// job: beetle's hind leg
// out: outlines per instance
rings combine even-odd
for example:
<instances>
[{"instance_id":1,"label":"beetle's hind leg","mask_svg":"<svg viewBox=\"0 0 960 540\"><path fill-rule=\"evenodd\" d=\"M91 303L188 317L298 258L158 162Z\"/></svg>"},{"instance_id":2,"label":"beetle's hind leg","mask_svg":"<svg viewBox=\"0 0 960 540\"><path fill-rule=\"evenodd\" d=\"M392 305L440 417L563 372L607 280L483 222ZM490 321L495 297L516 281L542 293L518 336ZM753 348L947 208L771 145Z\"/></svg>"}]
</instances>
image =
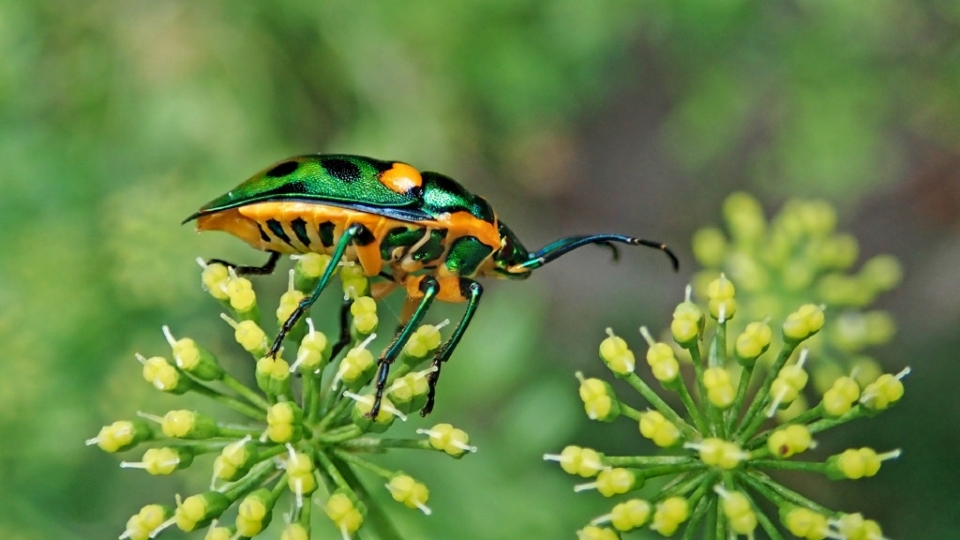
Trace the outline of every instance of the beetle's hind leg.
<instances>
[{"instance_id":1,"label":"beetle's hind leg","mask_svg":"<svg viewBox=\"0 0 960 540\"><path fill-rule=\"evenodd\" d=\"M267 261L261 266L249 266L239 265L220 259L208 259L205 264L221 264L229 268L233 268L238 275L268 275L274 272L281 253L274 251L269 251L270 255Z\"/></svg>"},{"instance_id":2,"label":"beetle's hind leg","mask_svg":"<svg viewBox=\"0 0 960 540\"><path fill-rule=\"evenodd\" d=\"M442 365L447 361L458 344L475 313L484 289L478 282L465 278L459 278L460 294L468 303L464 313L449 339L441 348L434 358L432 365L433 369L428 377L429 389L426 403L421 411L421 416L427 416L434 408L436 389Z\"/></svg>"},{"instance_id":3,"label":"beetle's hind leg","mask_svg":"<svg viewBox=\"0 0 960 540\"><path fill-rule=\"evenodd\" d=\"M423 276L419 284L419 292L423 294L409 320L401 326L393 340L378 360L378 367L375 379L375 399L368 416L373 419L378 415L385 390L391 364L394 362L413 333L422 321L427 311L440 291L440 285L434 276Z\"/></svg>"}]
</instances>

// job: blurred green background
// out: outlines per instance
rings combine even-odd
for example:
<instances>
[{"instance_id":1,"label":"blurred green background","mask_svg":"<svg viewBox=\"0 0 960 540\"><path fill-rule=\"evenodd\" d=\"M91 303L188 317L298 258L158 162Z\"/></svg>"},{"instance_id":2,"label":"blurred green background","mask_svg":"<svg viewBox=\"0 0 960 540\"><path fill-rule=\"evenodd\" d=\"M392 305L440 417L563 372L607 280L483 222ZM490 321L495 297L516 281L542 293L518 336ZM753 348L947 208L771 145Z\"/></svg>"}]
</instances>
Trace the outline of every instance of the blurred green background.
<instances>
[{"instance_id":1,"label":"blurred green background","mask_svg":"<svg viewBox=\"0 0 960 540\"><path fill-rule=\"evenodd\" d=\"M960 528L960 470L954 465L960 434L957 365L960 346L960 3L950 0L847 2L832 1L570 0L251 2L0 0L0 426L0 538L114 538L139 506L197 490L208 482L209 463L166 479L117 468L119 458L82 445L102 424L143 411L206 405L160 395L140 379L133 353L168 354L159 326L167 324L217 351L235 351L216 304L199 288L198 255L259 264L264 258L227 235L198 235L178 223L203 203L274 161L303 152L354 153L402 161L450 175L488 198L531 249L566 234L619 231L668 242L682 258L681 274L673 275L659 253L629 249L614 266L605 250L581 249L522 283L491 284L475 323L445 373L436 413L410 428L447 420L467 430L481 451L460 462L420 452L391 458L431 487L433 517L388 507L411 538L573 538L573 531L609 506L596 495L574 495L572 480L540 457L573 442L621 452L645 444L631 428L590 425L582 415L572 371L603 372L595 351L607 325L639 344L636 326L664 327L694 268L688 241L698 227L719 222L721 200L734 189L750 190L772 211L790 196L822 197L838 205L842 227L860 237L863 256L892 252L904 261L906 283L880 302L899 319L899 338L875 356L892 372L911 364L906 399L890 412L830 434L830 446L903 447L905 455L871 480L841 483L806 478L793 485L826 505L879 519L889 538L956 538ZM284 279L260 278L261 290L280 291ZM438 310L435 320L460 313L456 307Z\"/></svg>"}]
</instances>

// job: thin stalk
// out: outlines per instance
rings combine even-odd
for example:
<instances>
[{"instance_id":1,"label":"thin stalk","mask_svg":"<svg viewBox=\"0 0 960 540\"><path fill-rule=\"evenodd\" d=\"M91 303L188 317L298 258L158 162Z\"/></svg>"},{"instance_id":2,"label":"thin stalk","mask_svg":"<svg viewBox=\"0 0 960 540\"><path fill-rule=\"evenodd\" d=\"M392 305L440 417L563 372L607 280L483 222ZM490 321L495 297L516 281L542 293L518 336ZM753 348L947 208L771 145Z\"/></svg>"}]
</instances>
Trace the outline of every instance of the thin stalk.
<instances>
[{"instance_id":1,"label":"thin stalk","mask_svg":"<svg viewBox=\"0 0 960 540\"><path fill-rule=\"evenodd\" d=\"M248 387L232 376L225 372L220 380L224 385L241 396L248 401L265 412L270 406L266 399Z\"/></svg>"}]
</instances>

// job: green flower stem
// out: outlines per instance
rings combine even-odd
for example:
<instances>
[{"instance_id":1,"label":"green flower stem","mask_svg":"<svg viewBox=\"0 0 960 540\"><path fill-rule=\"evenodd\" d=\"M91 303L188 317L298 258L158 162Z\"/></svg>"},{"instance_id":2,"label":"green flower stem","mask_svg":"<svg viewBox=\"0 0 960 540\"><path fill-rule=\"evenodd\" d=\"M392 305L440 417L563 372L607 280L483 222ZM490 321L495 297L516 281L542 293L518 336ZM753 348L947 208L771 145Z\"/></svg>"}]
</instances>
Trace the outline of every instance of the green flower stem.
<instances>
[{"instance_id":1,"label":"green flower stem","mask_svg":"<svg viewBox=\"0 0 960 540\"><path fill-rule=\"evenodd\" d=\"M713 504L713 499L709 498L703 498L698 502L686 527L683 534L682 540L694 540L700 523L707 514ZM722 536L719 540L723 540Z\"/></svg>"},{"instance_id":2,"label":"green flower stem","mask_svg":"<svg viewBox=\"0 0 960 540\"><path fill-rule=\"evenodd\" d=\"M825 515L833 515L832 511L797 493L775 482L766 475L758 471L749 471L741 477L743 480L769 500L779 507L785 504L793 504L814 510Z\"/></svg>"},{"instance_id":3,"label":"green flower stem","mask_svg":"<svg viewBox=\"0 0 960 540\"><path fill-rule=\"evenodd\" d=\"M314 425L320 413L319 408L319 395L321 378L312 374L305 374L302 378L302 399L305 415L305 423Z\"/></svg>"},{"instance_id":4,"label":"green flower stem","mask_svg":"<svg viewBox=\"0 0 960 540\"><path fill-rule=\"evenodd\" d=\"M711 484L715 481L716 473L713 471L699 471L687 476L687 478L679 477L674 485L663 488L659 494L659 499L666 499L673 496L679 495L683 495L695 489L703 484Z\"/></svg>"},{"instance_id":5,"label":"green flower stem","mask_svg":"<svg viewBox=\"0 0 960 540\"><path fill-rule=\"evenodd\" d=\"M703 379L704 365L698 341L694 341L688 346L684 348L690 355L695 373L695 378L697 382L699 395L703 398L706 394L705 388L703 386Z\"/></svg>"},{"instance_id":6,"label":"green flower stem","mask_svg":"<svg viewBox=\"0 0 960 540\"><path fill-rule=\"evenodd\" d=\"M688 471L695 471L704 469L705 465L701 462L693 462L689 463L676 465L667 465L655 467L645 468L641 470L643 477L647 479L653 478L659 476L663 476L671 474L677 474Z\"/></svg>"},{"instance_id":7,"label":"green flower stem","mask_svg":"<svg viewBox=\"0 0 960 540\"><path fill-rule=\"evenodd\" d=\"M715 349L712 349L709 364L710 367L718 366L723 368L726 364L727 352L727 323L729 319L725 319L723 322L719 322L714 336Z\"/></svg>"},{"instance_id":8,"label":"green flower stem","mask_svg":"<svg viewBox=\"0 0 960 540\"><path fill-rule=\"evenodd\" d=\"M630 406L622 401L618 400L619 405L621 414L637 422L640 422L643 412Z\"/></svg>"},{"instance_id":9,"label":"green flower stem","mask_svg":"<svg viewBox=\"0 0 960 540\"><path fill-rule=\"evenodd\" d=\"M265 398L258 394L238 380L227 373L224 372L220 380L226 386L244 398L251 403L265 412L270 405Z\"/></svg>"},{"instance_id":10,"label":"green flower stem","mask_svg":"<svg viewBox=\"0 0 960 540\"><path fill-rule=\"evenodd\" d=\"M336 400L339 398L343 400L350 401L342 396L343 386L339 383L331 383L328 388L321 390L320 401L320 406L317 414L323 416L324 420L321 420L321 426L324 427L324 421L335 406L339 404ZM331 376L335 376L332 372ZM332 417L329 421L333 421Z\"/></svg>"},{"instance_id":11,"label":"green flower stem","mask_svg":"<svg viewBox=\"0 0 960 540\"><path fill-rule=\"evenodd\" d=\"M706 510L706 523L703 531L710 531L715 530L716 526L717 515L714 509L718 506L717 500L713 498L709 498ZM712 539L715 540L724 540L726 536L720 536L722 537Z\"/></svg>"},{"instance_id":12,"label":"green flower stem","mask_svg":"<svg viewBox=\"0 0 960 540\"><path fill-rule=\"evenodd\" d=\"M694 401L685 384L678 374L676 389L680 398L695 424L697 429L701 433L707 433L709 425L704 418L699 408ZM702 384L702 377L697 375L698 385Z\"/></svg>"},{"instance_id":13,"label":"green flower stem","mask_svg":"<svg viewBox=\"0 0 960 540\"><path fill-rule=\"evenodd\" d=\"M718 499L715 505L715 512L716 518L714 531L714 537L717 539L723 539L726 535L726 515L723 510L723 506Z\"/></svg>"},{"instance_id":14,"label":"green flower stem","mask_svg":"<svg viewBox=\"0 0 960 540\"><path fill-rule=\"evenodd\" d=\"M399 532L383 511L381 507L366 489L351 469L341 462L337 464L343 472L344 476L350 487L366 507L367 511L366 520L377 533L381 540L403 540Z\"/></svg>"},{"instance_id":15,"label":"green flower stem","mask_svg":"<svg viewBox=\"0 0 960 540\"><path fill-rule=\"evenodd\" d=\"M623 379L642 395L654 408L668 419L684 433L688 439L700 439L698 431L687 423L650 387L638 376L634 373L631 373Z\"/></svg>"},{"instance_id":16,"label":"green flower stem","mask_svg":"<svg viewBox=\"0 0 960 540\"><path fill-rule=\"evenodd\" d=\"M818 473L825 473L827 466L825 463L810 462L804 462L788 460L764 459L751 459L749 463L754 467L782 470L795 471Z\"/></svg>"},{"instance_id":17,"label":"green flower stem","mask_svg":"<svg viewBox=\"0 0 960 540\"><path fill-rule=\"evenodd\" d=\"M766 375L762 384L748 410L744 415L741 424L741 429L734 433L735 442L741 445L755 432L756 427L751 427L754 423L758 426L763 420L762 411L767 399L760 399L759 396L769 396L771 387L780 370L790 357L800 343L785 342L783 348L775 361L768 369ZM759 415L761 420L758 422L754 419Z\"/></svg>"},{"instance_id":18,"label":"green flower stem","mask_svg":"<svg viewBox=\"0 0 960 540\"><path fill-rule=\"evenodd\" d=\"M741 491L751 504L759 524L772 540L785 540L784 536L780 534L774 523L770 520L766 513L761 511L755 500L747 490L741 490Z\"/></svg>"},{"instance_id":19,"label":"green flower stem","mask_svg":"<svg viewBox=\"0 0 960 540\"><path fill-rule=\"evenodd\" d=\"M363 434L362 429L358 426L352 424L323 434L318 437L318 443L326 445L333 445L356 438Z\"/></svg>"},{"instance_id":20,"label":"green flower stem","mask_svg":"<svg viewBox=\"0 0 960 540\"><path fill-rule=\"evenodd\" d=\"M415 440L413 439L395 439L385 438L381 439L365 438L358 438L356 439L343 442L339 445L343 448L359 451L378 452L388 448L398 448L428 450L435 450L426 439Z\"/></svg>"},{"instance_id":21,"label":"green flower stem","mask_svg":"<svg viewBox=\"0 0 960 540\"><path fill-rule=\"evenodd\" d=\"M813 434L824 431L862 417L866 415L866 412L862 405L858 405L842 416L841 417L832 419L826 418L812 423L807 426L811 434Z\"/></svg>"},{"instance_id":22,"label":"green flower stem","mask_svg":"<svg viewBox=\"0 0 960 540\"><path fill-rule=\"evenodd\" d=\"M707 413L710 418L710 434L726 439L726 431L722 411L713 405L707 397L706 391L701 377L698 381L701 393L701 402ZM719 325L714 339L711 343L710 352L708 359L708 367L721 366L725 366L725 348L721 348L720 339L721 331L725 332L726 328L726 321L723 324Z\"/></svg>"},{"instance_id":23,"label":"green flower stem","mask_svg":"<svg viewBox=\"0 0 960 540\"><path fill-rule=\"evenodd\" d=\"M265 420L265 412L238 399L232 396L223 394L212 388L206 386L199 383L195 383L192 389L199 394L222 404L253 419L261 422Z\"/></svg>"},{"instance_id":24,"label":"green flower stem","mask_svg":"<svg viewBox=\"0 0 960 540\"><path fill-rule=\"evenodd\" d=\"M282 455L288 452L287 448L283 445L272 445L267 448L262 450L258 450L257 457L259 461L263 461L277 456Z\"/></svg>"},{"instance_id":25,"label":"green flower stem","mask_svg":"<svg viewBox=\"0 0 960 540\"><path fill-rule=\"evenodd\" d=\"M271 495L271 499L274 503L284 493L288 491L287 478L288 474L285 472L279 476L275 485L270 491Z\"/></svg>"},{"instance_id":26,"label":"green flower stem","mask_svg":"<svg viewBox=\"0 0 960 540\"><path fill-rule=\"evenodd\" d=\"M340 401L328 411L320 421L316 429L321 432L327 430L331 424L341 419L341 417L356 403L351 399L343 396Z\"/></svg>"},{"instance_id":27,"label":"green flower stem","mask_svg":"<svg viewBox=\"0 0 960 540\"><path fill-rule=\"evenodd\" d=\"M256 439L263 433L263 429L226 426L217 423L217 437L236 438L242 438L248 435Z\"/></svg>"},{"instance_id":28,"label":"green flower stem","mask_svg":"<svg viewBox=\"0 0 960 540\"><path fill-rule=\"evenodd\" d=\"M323 470L323 472L334 484L338 488L352 491L352 488L341 473L341 469L338 468L330 458L325 451L319 450L314 453L320 466ZM345 466L343 470L347 469Z\"/></svg>"},{"instance_id":29,"label":"green flower stem","mask_svg":"<svg viewBox=\"0 0 960 540\"><path fill-rule=\"evenodd\" d=\"M357 455L335 448L331 451L338 459L369 471L376 475L388 480L395 476L394 472L361 458Z\"/></svg>"},{"instance_id":30,"label":"green flower stem","mask_svg":"<svg viewBox=\"0 0 960 540\"><path fill-rule=\"evenodd\" d=\"M729 413L726 423L726 432L729 433L733 432L738 417L738 413L743 409L743 403L749 388L755 366L755 362L747 367L742 368L736 396L732 406L728 409Z\"/></svg>"},{"instance_id":31,"label":"green flower stem","mask_svg":"<svg viewBox=\"0 0 960 540\"><path fill-rule=\"evenodd\" d=\"M311 527L311 513L313 504L305 504L299 508L299 515L297 520L305 529L309 531Z\"/></svg>"},{"instance_id":32,"label":"green flower stem","mask_svg":"<svg viewBox=\"0 0 960 540\"><path fill-rule=\"evenodd\" d=\"M660 466L670 466L685 465L693 463L706 467L700 460L685 456L605 456L601 459L605 464L617 467L637 467Z\"/></svg>"},{"instance_id":33,"label":"green flower stem","mask_svg":"<svg viewBox=\"0 0 960 540\"><path fill-rule=\"evenodd\" d=\"M255 465L247 475L238 481L223 486L218 490L222 493L230 500L235 501L261 484L272 474L277 472L275 464L271 461L265 461Z\"/></svg>"}]
</instances>

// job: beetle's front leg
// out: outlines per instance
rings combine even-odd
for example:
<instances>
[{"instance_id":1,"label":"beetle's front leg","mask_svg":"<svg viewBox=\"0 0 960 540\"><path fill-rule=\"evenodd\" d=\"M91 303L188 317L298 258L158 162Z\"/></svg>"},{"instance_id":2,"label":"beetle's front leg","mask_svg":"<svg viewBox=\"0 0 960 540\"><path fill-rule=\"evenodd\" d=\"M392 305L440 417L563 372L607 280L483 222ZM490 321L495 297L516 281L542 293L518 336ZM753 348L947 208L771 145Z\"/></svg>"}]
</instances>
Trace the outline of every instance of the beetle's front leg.
<instances>
[{"instance_id":1,"label":"beetle's front leg","mask_svg":"<svg viewBox=\"0 0 960 540\"><path fill-rule=\"evenodd\" d=\"M273 273L281 253L274 251L269 251L270 255L266 263L261 266L249 266L239 265L220 259L209 259L205 264L221 264L229 268L233 268L237 275L268 275Z\"/></svg>"},{"instance_id":2,"label":"beetle's front leg","mask_svg":"<svg viewBox=\"0 0 960 540\"><path fill-rule=\"evenodd\" d=\"M390 366L397 357L413 332L422 321L428 309L440 291L440 285L434 277L427 275L420 278L418 289L422 296L409 321L401 327L394 339L378 360L378 367L375 379L375 400L368 416L375 419L380 410L382 399L384 394Z\"/></svg>"},{"instance_id":3,"label":"beetle's front leg","mask_svg":"<svg viewBox=\"0 0 960 540\"><path fill-rule=\"evenodd\" d=\"M301 301L282 325L273 343L267 353L265 357L276 357L284 339L294 326L316 301L330 280L350 243L367 228L360 224L351 224L344 232L338 242L325 271L319 280L312 294Z\"/></svg>"}]
</instances>

